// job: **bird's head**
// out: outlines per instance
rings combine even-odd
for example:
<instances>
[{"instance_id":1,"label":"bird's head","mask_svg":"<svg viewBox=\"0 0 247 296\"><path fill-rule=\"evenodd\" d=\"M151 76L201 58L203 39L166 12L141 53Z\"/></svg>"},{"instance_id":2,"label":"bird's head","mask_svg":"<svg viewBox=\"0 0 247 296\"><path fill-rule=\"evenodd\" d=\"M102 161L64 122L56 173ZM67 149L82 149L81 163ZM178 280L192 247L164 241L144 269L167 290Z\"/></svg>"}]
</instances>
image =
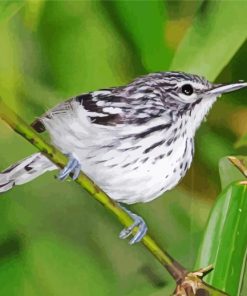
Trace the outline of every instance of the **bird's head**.
<instances>
[{"instance_id":1,"label":"bird's head","mask_svg":"<svg viewBox=\"0 0 247 296\"><path fill-rule=\"evenodd\" d=\"M226 93L241 89L242 88L247 87L247 82L239 82L227 84L213 84L201 76L180 72L159 72L157 73L152 73L137 79L132 83L128 85L127 89L132 94L131 97L141 100L140 105L147 101L152 103L149 104L155 106L155 103L161 110L163 104L164 112L167 113L172 114L174 119L184 116L192 119L189 121L194 127L194 131L198 127L205 116L217 98Z\"/></svg>"},{"instance_id":2,"label":"bird's head","mask_svg":"<svg viewBox=\"0 0 247 296\"><path fill-rule=\"evenodd\" d=\"M182 108L183 109L185 105L195 104L200 102L214 100L223 94L237 90L242 88L247 87L247 82L241 82L226 84L214 84L210 82L201 76L190 74L182 72L161 72L148 75L144 78L147 84L155 89L159 90L162 94L162 98L164 103L177 105L178 109Z\"/></svg>"}]
</instances>

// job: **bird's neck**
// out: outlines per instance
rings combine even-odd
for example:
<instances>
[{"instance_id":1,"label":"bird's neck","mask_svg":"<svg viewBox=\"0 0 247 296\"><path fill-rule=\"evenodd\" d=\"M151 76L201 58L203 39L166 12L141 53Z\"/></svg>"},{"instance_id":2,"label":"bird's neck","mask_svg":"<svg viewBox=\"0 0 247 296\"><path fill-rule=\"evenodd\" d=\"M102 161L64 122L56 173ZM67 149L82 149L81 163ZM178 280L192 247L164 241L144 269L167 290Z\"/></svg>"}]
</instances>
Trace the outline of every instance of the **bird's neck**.
<instances>
[{"instance_id":1,"label":"bird's neck","mask_svg":"<svg viewBox=\"0 0 247 296\"><path fill-rule=\"evenodd\" d=\"M190 129L191 136L194 137L196 131L199 127L211 108L215 102L217 98L216 97L214 98L203 99L199 104L195 104L192 109L188 110L185 114L184 116L184 120L187 121L188 128Z\"/></svg>"}]
</instances>

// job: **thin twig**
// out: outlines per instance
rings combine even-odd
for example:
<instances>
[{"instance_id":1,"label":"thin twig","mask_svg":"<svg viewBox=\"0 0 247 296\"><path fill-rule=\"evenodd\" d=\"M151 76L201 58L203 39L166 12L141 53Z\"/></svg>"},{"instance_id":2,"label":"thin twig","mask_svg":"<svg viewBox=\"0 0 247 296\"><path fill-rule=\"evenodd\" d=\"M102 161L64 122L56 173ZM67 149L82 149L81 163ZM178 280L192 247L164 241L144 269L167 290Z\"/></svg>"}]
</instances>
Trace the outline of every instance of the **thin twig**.
<instances>
[{"instance_id":1,"label":"thin twig","mask_svg":"<svg viewBox=\"0 0 247 296\"><path fill-rule=\"evenodd\" d=\"M0 99L0 116L10 127L33 145L43 154L55 164L62 169L67 163L68 159L58 150L53 146L49 144L28 125ZM193 276L191 282L193 282L193 278L200 281L204 274L204 269L199 270L200 276L198 276L198 272L191 273L187 270L174 259L154 241L151 236L147 234L142 240L143 244L150 252L167 270L175 280L178 286L181 286L185 280L187 285L188 277ZM81 173L76 180L76 182L89 192L91 196L101 203L106 208L114 214L125 227L130 226L133 222L131 218L92 181L85 174ZM215 291L213 294L208 294L206 295L222 296L227 294L205 285L207 292ZM204 283L201 281L200 290ZM205 269L207 273L209 269ZM134 232L138 231L136 228Z\"/></svg>"}]
</instances>

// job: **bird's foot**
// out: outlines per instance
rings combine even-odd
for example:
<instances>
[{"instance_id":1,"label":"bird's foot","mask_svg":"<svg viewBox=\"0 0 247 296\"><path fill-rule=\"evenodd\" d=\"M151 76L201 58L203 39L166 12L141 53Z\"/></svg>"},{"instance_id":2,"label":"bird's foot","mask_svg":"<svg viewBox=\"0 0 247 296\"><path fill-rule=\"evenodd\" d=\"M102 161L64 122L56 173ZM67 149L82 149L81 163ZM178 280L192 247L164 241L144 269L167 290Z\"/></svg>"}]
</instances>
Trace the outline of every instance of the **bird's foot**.
<instances>
[{"instance_id":1,"label":"bird's foot","mask_svg":"<svg viewBox=\"0 0 247 296\"><path fill-rule=\"evenodd\" d=\"M129 214L132 219L134 220L133 224L126 228L124 228L121 232L120 231L119 238L123 239L127 238L132 234L135 227L138 227L138 230L133 237L129 242L130 245L140 242L147 232L148 229L146 224L142 217L139 216L133 213L122 206L121 207L125 212Z\"/></svg>"},{"instance_id":2,"label":"bird's foot","mask_svg":"<svg viewBox=\"0 0 247 296\"><path fill-rule=\"evenodd\" d=\"M79 176L81 169L81 165L78 159L75 158L72 154L68 154L69 160L67 165L60 171L58 175L58 179L62 181L65 180L72 172L72 179L75 180Z\"/></svg>"}]
</instances>

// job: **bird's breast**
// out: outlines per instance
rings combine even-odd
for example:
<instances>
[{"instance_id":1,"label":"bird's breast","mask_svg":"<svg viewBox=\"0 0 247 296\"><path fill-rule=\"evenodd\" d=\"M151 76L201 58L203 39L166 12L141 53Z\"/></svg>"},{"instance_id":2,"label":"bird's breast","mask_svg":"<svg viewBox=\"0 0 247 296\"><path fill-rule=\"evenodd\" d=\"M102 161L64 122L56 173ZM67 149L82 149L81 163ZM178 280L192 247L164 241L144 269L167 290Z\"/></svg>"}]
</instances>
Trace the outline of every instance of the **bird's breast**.
<instances>
[{"instance_id":1,"label":"bird's breast","mask_svg":"<svg viewBox=\"0 0 247 296\"><path fill-rule=\"evenodd\" d=\"M159 196L164 192L174 187L184 175L191 163L193 152L193 142L186 131L182 129L179 121L175 124L163 123L157 123L157 125L148 126L144 129L141 127L127 126L122 129L102 127L92 124L85 118L83 122L74 117L67 117L56 117L46 122L46 126L52 138L54 144L58 147L65 153L74 153L81 162L82 170L102 188L112 199L126 203L145 202L149 201Z\"/></svg>"},{"instance_id":2,"label":"bird's breast","mask_svg":"<svg viewBox=\"0 0 247 296\"><path fill-rule=\"evenodd\" d=\"M107 145L89 153L89 158L83 162L89 164L84 167L86 172L94 179L96 183L106 191L113 199L126 203L147 202L159 196L166 191L172 189L182 178L190 166L193 154L193 141L184 133L174 133L168 132L154 134L144 139L133 140L129 137L118 141L111 145Z\"/></svg>"}]
</instances>

